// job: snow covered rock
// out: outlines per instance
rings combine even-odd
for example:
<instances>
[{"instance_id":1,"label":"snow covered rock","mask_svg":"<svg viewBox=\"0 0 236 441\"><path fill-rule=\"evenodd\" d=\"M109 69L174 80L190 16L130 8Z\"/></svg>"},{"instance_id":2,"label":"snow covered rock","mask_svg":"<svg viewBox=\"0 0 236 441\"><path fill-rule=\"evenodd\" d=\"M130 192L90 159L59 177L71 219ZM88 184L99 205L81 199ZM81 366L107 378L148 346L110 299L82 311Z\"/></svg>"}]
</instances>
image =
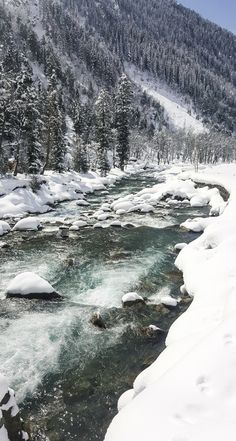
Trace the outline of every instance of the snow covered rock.
<instances>
[{"instance_id":1,"label":"snow covered rock","mask_svg":"<svg viewBox=\"0 0 236 441\"><path fill-rule=\"evenodd\" d=\"M179 243L175 245L174 248L175 251L180 251L185 247L188 245L185 243Z\"/></svg>"},{"instance_id":2,"label":"snow covered rock","mask_svg":"<svg viewBox=\"0 0 236 441\"><path fill-rule=\"evenodd\" d=\"M185 295L189 295L188 294L185 284L183 284L180 288L180 290L181 294L185 296Z\"/></svg>"},{"instance_id":3,"label":"snow covered rock","mask_svg":"<svg viewBox=\"0 0 236 441\"><path fill-rule=\"evenodd\" d=\"M23 440L27 441L29 438L28 434L23 430L23 423L19 413L19 409L16 402L14 392L8 385L6 378L0 374L0 441L19 441Z\"/></svg>"},{"instance_id":4,"label":"snow covered rock","mask_svg":"<svg viewBox=\"0 0 236 441\"><path fill-rule=\"evenodd\" d=\"M196 218L192 219L188 219L183 223L179 226L189 231L192 231L198 233L203 232L207 226L211 224L215 219L213 218Z\"/></svg>"},{"instance_id":5,"label":"snow covered rock","mask_svg":"<svg viewBox=\"0 0 236 441\"><path fill-rule=\"evenodd\" d=\"M10 283L7 288L6 293L7 298L18 298L37 299L50 300L62 298L47 281L41 277L34 273L30 272L24 272L17 275Z\"/></svg>"},{"instance_id":6,"label":"snow covered rock","mask_svg":"<svg viewBox=\"0 0 236 441\"><path fill-rule=\"evenodd\" d=\"M40 220L35 217L29 217L22 219L16 223L17 224L13 227L13 231L28 231L26 230L32 231L36 231L40 229L41 227Z\"/></svg>"},{"instance_id":7,"label":"snow covered rock","mask_svg":"<svg viewBox=\"0 0 236 441\"><path fill-rule=\"evenodd\" d=\"M122 297L122 303L123 307L128 307L133 306L137 304L145 304L145 301L142 296L139 295L135 292L131 292L126 294Z\"/></svg>"},{"instance_id":8,"label":"snow covered rock","mask_svg":"<svg viewBox=\"0 0 236 441\"><path fill-rule=\"evenodd\" d=\"M110 224L110 226L115 227L122 227L122 223L120 221L116 220L114 222L113 220Z\"/></svg>"},{"instance_id":9,"label":"snow covered rock","mask_svg":"<svg viewBox=\"0 0 236 441\"><path fill-rule=\"evenodd\" d=\"M4 221L0 221L0 236L1 236L9 232L11 228L10 229L10 225L6 222Z\"/></svg>"},{"instance_id":10,"label":"snow covered rock","mask_svg":"<svg viewBox=\"0 0 236 441\"><path fill-rule=\"evenodd\" d=\"M79 228L84 227L88 225L86 221L80 220L73 222L72 227L76 227ZM72 229L71 227L70 229Z\"/></svg>"},{"instance_id":11,"label":"snow covered rock","mask_svg":"<svg viewBox=\"0 0 236 441\"><path fill-rule=\"evenodd\" d=\"M167 294L162 297L161 298L161 303L165 305L165 306L176 307L178 303L178 300L174 298Z\"/></svg>"},{"instance_id":12,"label":"snow covered rock","mask_svg":"<svg viewBox=\"0 0 236 441\"><path fill-rule=\"evenodd\" d=\"M150 325L146 327L143 327L142 330L142 334L143 334L147 337L156 337L161 334L166 334L166 331L154 325Z\"/></svg>"},{"instance_id":13,"label":"snow covered rock","mask_svg":"<svg viewBox=\"0 0 236 441\"><path fill-rule=\"evenodd\" d=\"M100 222L98 222L94 224L93 228L96 229L101 228L105 228L105 225Z\"/></svg>"},{"instance_id":14,"label":"snow covered rock","mask_svg":"<svg viewBox=\"0 0 236 441\"><path fill-rule=\"evenodd\" d=\"M81 199L76 201L77 205L82 206L89 206L89 202L88 202L85 200Z\"/></svg>"}]
</instances>

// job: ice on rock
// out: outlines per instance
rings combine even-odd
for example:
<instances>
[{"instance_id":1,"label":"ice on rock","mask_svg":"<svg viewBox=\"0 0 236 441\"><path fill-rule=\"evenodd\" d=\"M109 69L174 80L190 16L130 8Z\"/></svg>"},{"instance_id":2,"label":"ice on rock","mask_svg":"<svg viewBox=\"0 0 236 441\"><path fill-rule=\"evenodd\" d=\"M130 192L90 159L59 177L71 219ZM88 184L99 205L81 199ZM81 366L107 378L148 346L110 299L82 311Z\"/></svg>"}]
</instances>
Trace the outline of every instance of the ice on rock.
<instances>
[{"instance_id":1,"label":"ice on rock","mask_svg":"<svg viewBox=\"0 0 236 441\"><path fill-rule=\"evenodd\" d=\"M28 217L23 219L22 219L16 223L17 224L13 227L13 231L26 231L28 230L33 231L37 231L41 226L39 219L34 217Z\"/></svg>"},{"instance_id":2,"label":"ice on rock","mask_svg":"<svg viewBox=\"0 0 236 441\"><path fill-rule=\"evenodd\" d=\"M9 284L6 290L7 297L17 297L34 298L51 299L61 297L56 292L54 288L44 279L38 275L34 273L30 272L24 272L17 275Z\"/></svg>"}]
</instances>

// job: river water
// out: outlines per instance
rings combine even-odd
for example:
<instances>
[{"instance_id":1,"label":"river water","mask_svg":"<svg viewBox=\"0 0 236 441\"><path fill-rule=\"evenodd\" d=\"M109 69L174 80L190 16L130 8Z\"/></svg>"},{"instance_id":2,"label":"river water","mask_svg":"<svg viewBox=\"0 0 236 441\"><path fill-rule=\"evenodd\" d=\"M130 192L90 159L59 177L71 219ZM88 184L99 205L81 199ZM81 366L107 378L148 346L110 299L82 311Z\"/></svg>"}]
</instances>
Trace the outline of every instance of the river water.
<instances>
[{"instance_id":1,"label":"river water","mask_svg":"<svg viewBox=\"0 0 236 441\"><path fill-rule=\"evenodd\" d=\"M164 348L165 336L151 338L143 334L141 327L154 324L168 331L171 324L187 307L187 303L182 302L175 308L164 308L158 304L159 293L178 296L182 278L174 266L175 255L173 248L176 242L189 242L197 236L179 229L179 224L187 218L208 214L208 208L198 210L187 207L167 207L164 203L158 207L153 214L142 214L133 213L124 219L138 227L95 229L89 227L70 233L68 238L63 239L58 236L58 226L61 222L75 220L82 216L88 216L104 202L138 191L157 182L150 171L123 180L107 193L101 192L88 196L89 206L80 208L74 201L58 205L57 209L41 217L45 227L40 233L11 233L7 238L11 248L1 251L0 286L1 307L0 312L0 360L1 372L7 376L16 392L23 416L29 423L34 440L67 441L102 441L107 427L116 412L116 404L120 394L131 387L135 377L156 358ZM64 297L63 302L48 302L4 299L4 291L10 280L21 271L33 271L48 279ZM150 302L145 306L121 309L121 300L123 293L135 291L149 298ZM90 323L91 316L98 309L107 324L107 329L101 331Z\"/></svg>"}]
</instances>

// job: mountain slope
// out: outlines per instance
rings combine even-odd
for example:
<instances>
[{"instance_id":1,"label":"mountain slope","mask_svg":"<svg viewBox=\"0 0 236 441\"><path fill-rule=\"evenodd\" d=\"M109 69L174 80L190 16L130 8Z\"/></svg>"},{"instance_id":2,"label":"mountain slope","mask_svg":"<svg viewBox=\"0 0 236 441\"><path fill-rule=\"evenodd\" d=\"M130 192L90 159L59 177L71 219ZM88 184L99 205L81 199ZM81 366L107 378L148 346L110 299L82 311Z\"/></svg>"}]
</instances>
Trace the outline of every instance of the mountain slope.
<instances>
[{"instance_id":1,"label":"mountain slope","mask_svg":"<svg viewBox=\"0 0 236 441\"><path fill-rule=\"evenodd\" d=\"M19 14L24 28L20 37L29 57L35 58L26 33L31 33L38 46L48 45L54 50L54 56L64 72L68 69L71 82L78 84L85 94L92 94L103 85L113 88L122 70L124 61L131 62L142 71L146 70L187 99L199 115L204 117L205 121L222 126L233 132L236 112L236 39L234 35L207 21L194 12L171 0L56 0L52 1L10 0L2 1L6 9L10 10L15 19ZM14 27L15 36L19 37L19 25ZM63 78L64 83L70 81ZM42 60L36 60L42 65Z\"/></svg>"}]
</instances>

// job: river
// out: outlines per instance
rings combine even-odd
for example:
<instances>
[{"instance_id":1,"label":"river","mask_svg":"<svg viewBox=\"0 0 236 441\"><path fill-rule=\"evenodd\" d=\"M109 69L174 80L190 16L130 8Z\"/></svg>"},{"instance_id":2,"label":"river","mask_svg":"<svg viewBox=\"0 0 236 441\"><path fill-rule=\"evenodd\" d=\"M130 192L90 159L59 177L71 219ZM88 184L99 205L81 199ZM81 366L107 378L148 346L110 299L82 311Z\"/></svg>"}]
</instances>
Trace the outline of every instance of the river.
<instances>
[{"instance_id":1,"label":"river","mask_svg":"<svg viewBox=\"0 0 236 441\"><path fill-rule=\"evenodd\" d=\"M85 441L103 440L107 426L116 412L116 404L120 394L131 387L135 377L156 358L164 348L165 336L149 337L142 333L142 327L154 324L168 331L171 324L188 306L188 302L182 302L175 308L168 308L158 305L159 293L169 293L173 296L179 296L179 288L182 283L182 276L174 267L175 254L173 248L176 242L191 242L197 235L181 230L178 225L189 217L208 215L208 208L195 209L188 207L169 207L164 203L157 207L154 213L144 214L133 213L124 219L137 227L96 229L87 227L71 233L65 240L58 235L58 224L77 219L80 215L88 216L104 202L138 191L157 182L152 172L147 172L124 179L107 192L100 191L88 196L89 207L80 207L74 202L63 202L53 211L41 217L45 227L41 232L12 233L5 238L11 247L1 251L0 286L1 309L0 314L0 358L1 372L9 378L11 386L16 390L22 414L30 423L33 440L68 441L76 440ZM47 279L64 297L63 302L48 302L4 299L4 291L10 280L21 271L34 271ZM122 309L121 300L123 294L134 290L151 301L145 306ZM98 329L89 322L92 315L98 308L107 325L106 331Z\"/></svg>"}]
</instances>

